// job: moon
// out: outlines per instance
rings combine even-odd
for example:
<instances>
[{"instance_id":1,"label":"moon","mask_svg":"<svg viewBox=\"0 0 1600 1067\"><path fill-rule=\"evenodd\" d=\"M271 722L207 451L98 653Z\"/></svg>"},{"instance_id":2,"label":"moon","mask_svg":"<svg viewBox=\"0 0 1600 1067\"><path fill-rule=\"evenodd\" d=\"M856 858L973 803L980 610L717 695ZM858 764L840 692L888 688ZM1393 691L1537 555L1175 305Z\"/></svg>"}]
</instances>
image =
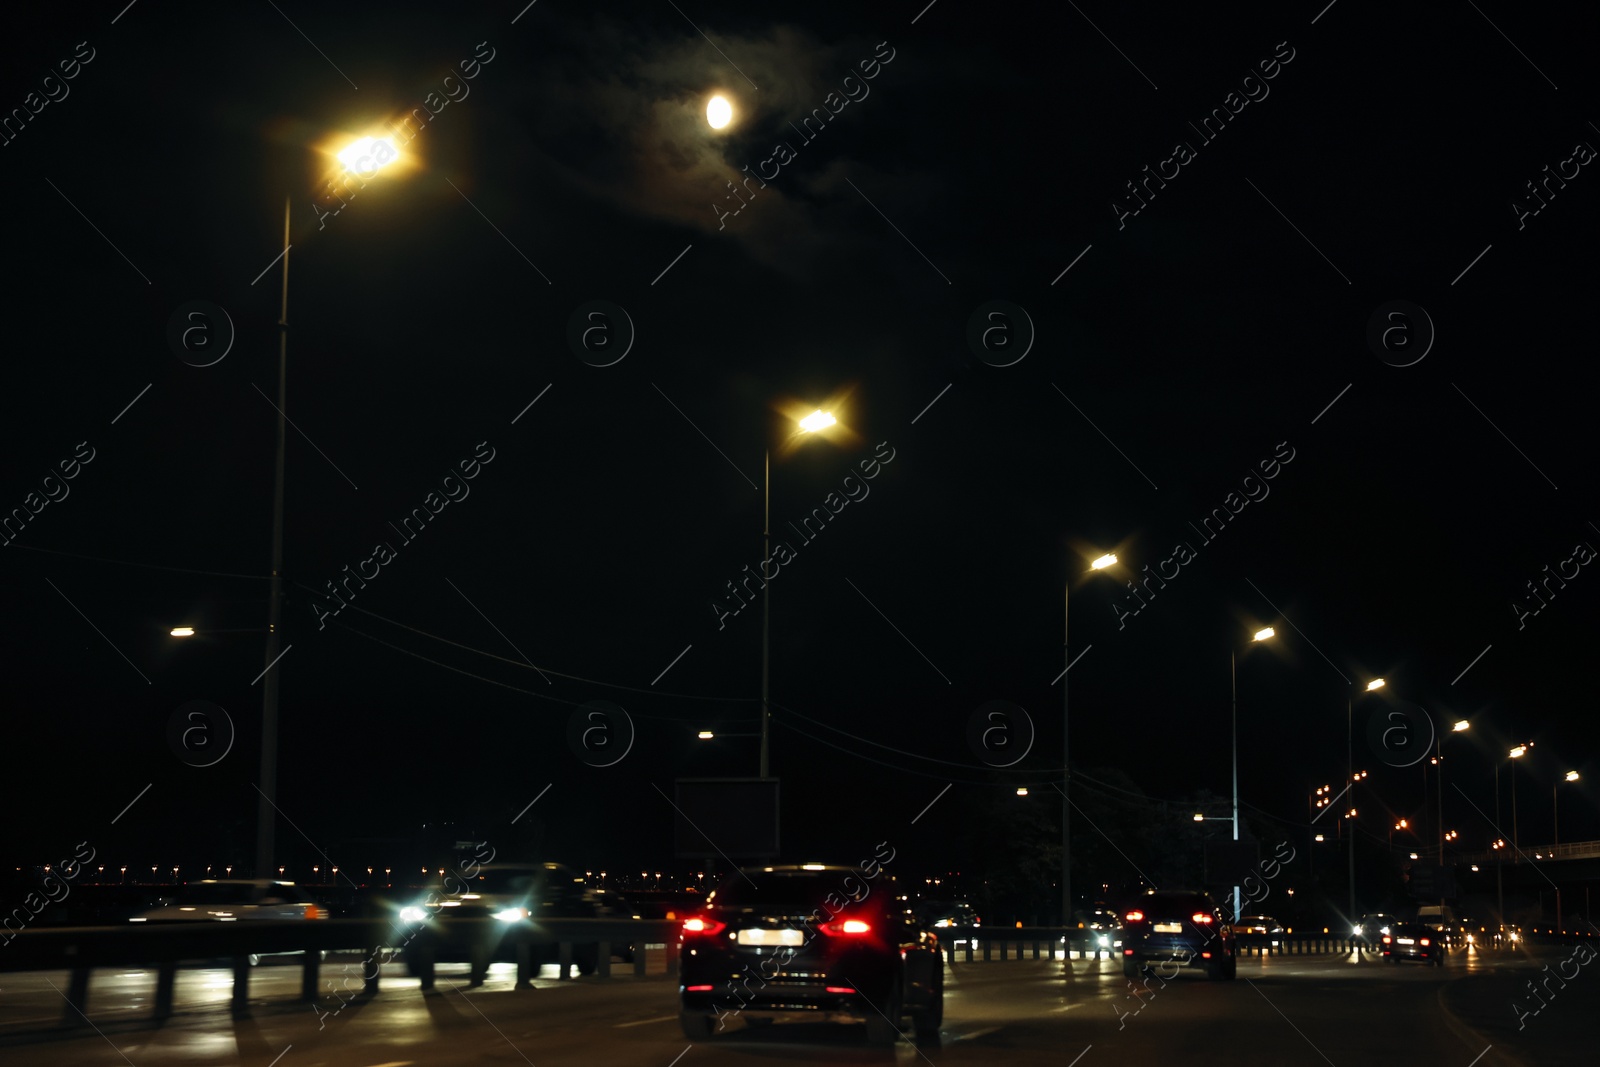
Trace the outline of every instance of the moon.
<instances>
[{"instance_id":1,"label":"moon","mask_svg":"<svg viewBox=\"0 0 1600 1067\"><path fill-rule=\"evenodd\" d=\"M728 100L720 94L710 100L707 107L707 121L713 129L722 129L730 123L732 116L732 107Z\"/></svg>"}]
</instances>

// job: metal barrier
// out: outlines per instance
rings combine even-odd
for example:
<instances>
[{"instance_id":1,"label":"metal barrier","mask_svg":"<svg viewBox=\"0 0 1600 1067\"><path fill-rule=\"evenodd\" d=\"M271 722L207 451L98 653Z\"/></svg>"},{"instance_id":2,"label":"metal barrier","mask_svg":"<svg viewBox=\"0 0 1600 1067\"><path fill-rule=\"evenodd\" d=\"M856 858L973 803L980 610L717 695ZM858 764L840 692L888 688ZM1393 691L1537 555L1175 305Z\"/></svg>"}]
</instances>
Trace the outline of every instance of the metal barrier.
<instances>
[{"instance_id":1,"label":"metal barrier","mask_svg":"<svg viewBox=\"0 0 1600 1067\"><path fill-rule=\"evenodd\" d=\"M646 945L664 944L667 974L677 974L679 923L668 920L550 919L534 925L507 924L493 919L453 919L447 926L400 927L383 920L335 919L297 922L249 922L31 929L10 934L0 947L0 971L70 970L64 1023L84 1026L92 971L101 967L155 967L157 974L153 1018L159 1021L172 1016L176 971L181 963L230 959L234 977L232 1007L237 1014L248 1012L251 955L303 953L300 999L313 1002L318 996L323 952L357 950L363 953L362 995L377 994L382 963L404 959L415 968L424 990L433 989L436 961L462 955L470 965L470 985L482 985L494 956L509 948L517 963L517 988L530 988L537 966L553 950L565 980L579 952L589 957L596 979L611 975L611 947L632 944L634 975L646 974Z\"/></svg>"},{"instance_id":2,"label":"metal barrier","mask_svg":"<svg viewBox=\"0 0 1600 1067\"><path fill-rule=\"evenodd\" d=\"M1120 958L1121 952L1114 933L1111 946L1098 945L1098 934L1076 931L1070 942L1065 939L1067 932L1059 928L1018 927L1013 928L949 927L938 930L949 964L955 965L964 955L965 962L1005 962L1011 959L1056 960L1069 958L1101 960ZM1329 934L1287 934L1283 935L1242 935L1238 937L1239 954L1243 956L1351 954L1359 944L1353 939L1337 937Z\"/></svg>"}]
</instances>

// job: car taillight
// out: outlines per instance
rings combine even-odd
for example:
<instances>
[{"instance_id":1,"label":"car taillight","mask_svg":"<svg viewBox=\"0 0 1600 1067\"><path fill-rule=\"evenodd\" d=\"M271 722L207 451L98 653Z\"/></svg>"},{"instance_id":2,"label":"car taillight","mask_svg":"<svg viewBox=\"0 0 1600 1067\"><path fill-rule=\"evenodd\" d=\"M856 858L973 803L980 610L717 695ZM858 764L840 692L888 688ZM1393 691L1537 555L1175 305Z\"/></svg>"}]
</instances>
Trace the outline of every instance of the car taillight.
<instances>
[{"instance_id":1,"label":"car taillight","mask_svg":"<svg viewBox=\"0 0 1600 1067\"><path fill-rule=\"evenodd\" d=\"M1387 935L1382 937L1382 943L1387 944L1391 943L1391 937Z\"/></svg>"},{"instance_id":2,"label":"car taillight","mask_svg":"<svg viewBox=\"0 0 1600 1067\"><path fill-rule=\"evenodd\" d=\"M710 992L714 987L708 984L702 985L690 985L685 988L686 992Z\"/></svg>"},{"instance_id":3,"label":"car taillight","mask_svg":"<svg viewBox=\"0 0 1600 1067\"><path fill-rule=\"evenodd\" d=\"M1210 913L1196 912L1191 916L1191 920L1198 924L1209 924L1213 923L1214 919Z\"/></svg>"},{"instance_id":4,"label":"car taillight","mask_svg":"<svg viewBox=\"0 0 1600 1067\"><path fill-rule=\"evenodd\" d=\"M726 923L705 917L696 916L684 920L682 927L683 936L714 936L726 928Z\"/></svg>"},{"instance_id":5,"label":"car taillight","mask_svg":"<svg viewBox=\"0 0 1600 1067\"><path fill-rule=\"evenodd\" d=\"M825 986L825 992L832 994L854 994L858 991L852 987Z\"/></svg>"},{"instance_id":6,"label":"car taillight","mask_svg":"<svg viewBox=\"0 0 1600 1067\"><path fill-rule=\"evenodd\" d=\"M1418 943L1422 946L1427 946L1431 943L1429 938L1421 938Z\"/></svg>"},{"instance_id":7,"label":"car taillight","mask_svg":"<svg viewBox=\"0 0 1600 1067\"><path fill-rule=\"evenodd\" d=\"M308 919L320 919L324 917L320 908L314 904L306 906L304 917Z\"/></svg>"},{"instance_id":8,"label":"car taillight","mask_svg":"<svg viewBox=\"0 0 1600 1067\"><path fill-rule=\"evenodd\" d=\"M838 920L822 925L821 929L825 932L832 935L864 935L871 931L870 923L857 919L849 919L847 920Z\"/></svg>"},{"instance_id":9,"label":"car taillight","mask_svg":"<svg viewBox=\"0 0 1600 1067\"><path fill-rule=\"evenodd\" d=\"M1137 910L1129 910L1125 916L1125 921L1131 923L1140 922L1144 921L1145 917L1144 912Z\"/></svg>"}]
</instances>

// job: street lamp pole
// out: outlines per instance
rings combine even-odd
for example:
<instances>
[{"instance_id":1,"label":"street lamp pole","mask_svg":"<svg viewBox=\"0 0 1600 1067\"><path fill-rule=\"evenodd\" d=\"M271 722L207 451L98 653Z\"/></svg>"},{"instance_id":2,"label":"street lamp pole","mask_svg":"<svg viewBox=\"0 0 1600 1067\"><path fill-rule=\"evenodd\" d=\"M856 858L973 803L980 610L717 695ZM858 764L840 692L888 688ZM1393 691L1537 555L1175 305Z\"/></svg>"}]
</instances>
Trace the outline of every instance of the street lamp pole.
<instances>
[{"instance_id":1,"label":"street lamp pole","mask_svg":"<svg viewBox=\"0 0 1600 1067\"><path fill-rule=\"evenodd\" d=\"M1350 837L1347 841L1348 859L1349 914L1354 918L1359 918L1356 903L1355 861L1356 829L1352 821ZM1351 811L1356 810L1354 806L1356 797L1354 792L1355 780L1353 769L1352 725L1353 721L1353 695L1347 692L1347 781L1351 799Z\"/></svg>"},{"instance_id":2,"label":"street lamp pole","mask_svg":"<svg viewBox=\"0 0 1600 1067\"><path fill-rule=\"evenodd\" d=\"M286 421L285 409L288 325L287 306L289 289L290 197L285 196L284 237L279 328L279 352L277 406L278 415L274 480L272 554L269 590L269 622L265 647L262 704L262 738L256 848L256 877L267 877L273 865L275 847L276 793L279 699L279 673L273 669L280 655L282 595Z\"/></svg>"},{"instance_id":3,"label":"street lamp pole","mask_svg":"<svg viewBox=\"0 0 1600 1067\"><path fill-rule=\"evenodd\" d=\"M1062 873L1061 877L1062 923L1067 930L1064 951L1064 966L1067 974L1072 975L1071 960L1072 906L1071 879L1071 813L1070 790L1071 777L1070 762L1070 721L1068 709L1068 694L1070 659L1069 630L1069 615L1071 578L1070 573L1064 585L1063 624L1064 669L1062 676L1063 698L1063 764L1064 774L1062 810Z\"/></svg>"},{"instance_id":4,"label":"street lamp pole","mask_svg":"<svg viewBox=\"0 0 1600 1067\"><path fill-rule=\"evenodd\" d=\"M1237 740L1237 696L1236 673L1236 653L1230 648L1230 680L1232 691L1232 838L1236 843L1239 839L1238 749ZM1241 888L1236 883L1233 890L1233 908L1234 922L1238 923L1241 911Z\"/></svg>"},{"instance_id":5,"label":"street lamp pole","mask_svg":"<svg viewBox=\"0 0 1600 1067\"><path fill-rule=\"evenodd\" d=\"M763 586L761 691L761 719L759 765L759 778L766 779L769 775L769 733L770 715L768 703L769 687L770 580L766 573L770 556L770 448L765 453L764 468L763 551L761 566Z\"/></svg>"}]
</instances>

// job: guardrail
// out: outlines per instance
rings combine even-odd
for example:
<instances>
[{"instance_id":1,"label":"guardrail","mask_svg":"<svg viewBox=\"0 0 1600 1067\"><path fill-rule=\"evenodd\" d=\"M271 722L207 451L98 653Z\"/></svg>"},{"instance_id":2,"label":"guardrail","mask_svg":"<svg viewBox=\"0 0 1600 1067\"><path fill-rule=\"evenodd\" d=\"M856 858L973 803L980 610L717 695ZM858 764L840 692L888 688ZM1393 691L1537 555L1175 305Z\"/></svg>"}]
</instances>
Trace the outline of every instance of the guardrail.
<instances>
[{"instance_id":1,"label":"guardrail","mask_svg":"<svg viewBox=\"0 0 1600 1067\"><path fill-rule=\"evenodd\" d=\"M947 927L938 931L950 963L955 964L964 952L965 962L1018 959L1062 959L1062 950L1079 953L1078 958L1108 959L1120 958L1119 935L1111 932L1112 945L1098 945L1097 935L1074 930L1070 946L1063 940L1063 929L1043 927L998 928L992 927ZM1317 934L1239 935L1239 954L1246 956L1335 954L1351 954L1359 944L1354 938Z\"/></svg>"},{"instance_id":2,"label":"guardrail","mask_svg":"<svg viewBox=\"0 0 1600 1067\"><path fill-rule=\"evenodd\" d=\"M442 956L463 955L470 966L470 985L482 985L494 955L510 949L517 963L517 988L530 988L540 960L553 947L564 980L580 951L592 950L595 978L610 977L612 947L633 946L633 974L645 975L647 945L664 944L667 974L677 974L679 923L670 921L599 919L549 919L534 925L508 924L492 919L452 919L447 932L431 926L401 928L386 920L333 919L284 922L249 922L30 929L13 934L0 948L0 971L70 970L64 1017L65 1025L84 1025L93 969L104 967L154 967L158 971L153 1018L158 1021L171 1017L176 970L181 963L229 959L234 973L232 1007L237 1014L248 1013L251 955L302 953L301 1000L317 999L324 952L354 950L363 953L362 994L377 994L382 963L409 957L425 991L434 987L436 962Z\"/></svg>"}]
</instances>

